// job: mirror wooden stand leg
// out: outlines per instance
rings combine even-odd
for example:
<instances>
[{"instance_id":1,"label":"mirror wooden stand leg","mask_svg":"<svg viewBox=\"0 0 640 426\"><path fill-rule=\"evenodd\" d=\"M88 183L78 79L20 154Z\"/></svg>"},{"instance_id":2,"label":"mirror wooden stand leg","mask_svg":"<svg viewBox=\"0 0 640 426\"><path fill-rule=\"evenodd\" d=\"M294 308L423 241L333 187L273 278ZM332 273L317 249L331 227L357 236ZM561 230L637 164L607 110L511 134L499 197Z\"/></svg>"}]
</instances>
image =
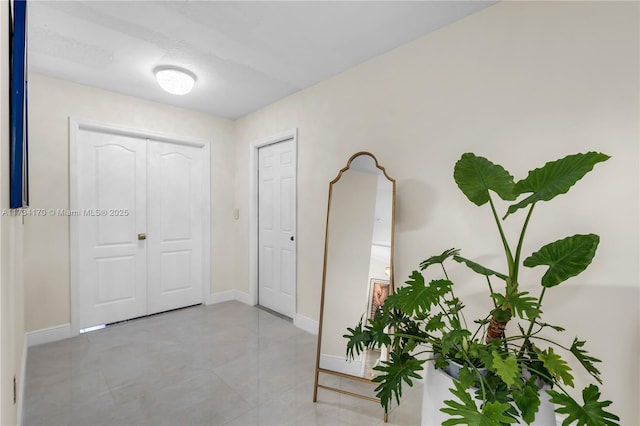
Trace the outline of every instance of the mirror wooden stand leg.
<instances>
[{"instance_id":1,"label":"mirror wooden stand leg","mask_svg":"<svg viewBox=\"0 0 640 426\"><path fill-rule=\"evenodd\" d=\"M380 404L380 399L378 398L360 394L331 386L325 385L319 383L319 377L320 373L336 376L341 378L374 385L377 385L370 380L333 371L320 368L316 368L313 402L317 402L317 397L319 388L362 399ZM384 422L388 423L388 413L384 411Z\"/></svg>"}]
</instances>

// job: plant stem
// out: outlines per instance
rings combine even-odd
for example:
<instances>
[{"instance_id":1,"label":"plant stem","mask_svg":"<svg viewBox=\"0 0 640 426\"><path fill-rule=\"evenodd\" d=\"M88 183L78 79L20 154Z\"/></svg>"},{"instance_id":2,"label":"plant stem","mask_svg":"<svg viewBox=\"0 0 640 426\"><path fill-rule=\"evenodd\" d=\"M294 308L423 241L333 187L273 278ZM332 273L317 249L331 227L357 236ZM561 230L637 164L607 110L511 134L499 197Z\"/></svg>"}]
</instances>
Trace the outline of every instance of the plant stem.
<instances>
[{"instance_id":1,"label":"plant stem","mask_svg":"<svg viewBox=\"0 0 640 426\"><path fill-rule=\"evenodd\" d=\"M488 275L484 277L486 278L491 294L493 294L494 293L489 276ZM494 298L492 297L491 296L492 303L493 301L494 308L497 308L497 304Z\"/></svg>"},{"instance_id":2,"label":"plant stem","mask_svg":"<svg viewBox=\"0 0 640 426\"><path fill-rule=\"evenodd\" d=\"M439 299L438 304L440 308L446 315L449 320L450 323L452 323L451 317L448 315L450 315L449 310L446 310L442 304ZM445 267L444 263L440 263L445 277L447 281L450 281ZM456 299L455 295L452 288L450 286L448 293L450 295L451 299L452 300ZM454 315L456 320L457 325L459 328L460 324L460 317L457 311ZM465 329L466 327L466 320L463 315L463 321L465 325Z\"/></svg>"},{"instance_id":3,"label":"plant stem","mask_svg":"<svg viewBox=\"0 0 640 426\"><path fill-rule=\"evenodd\" d=\"M555 345L560 348L567 351L568 352L570 352L570 348L568 348L552 340L545 338L537 336L531 336L532 338L544 341L552 344Z\"/></svg>"},{"instance_id":4,"label":"plant stem","mask_svg":"<svg viewBox=\"0 0 640 426\"><path fill-rule=\"evenodd\" d=\"M479 325L474 334L473 335L470 340L474 341L480 331L481 330L484 328L484 323L480 325ZM492 314L488 314L484 319L485 320L489 319L491 315Z\"/></svg>"},{"instance_id":5,"label":"plant stem","mask_svg":"<svg viewBox=\"0 0 640 426\"><path fill-rule=\"evenodd\" d=\"M416 341L423 343L428 343L433 344L433 343L438 341L440 339L430 338L424 338L417 336L409 334L399 333L389 333L390 336L398 337L402 337L415 340Z\"/></svg>"},{"instance_id":6,"label":"plant stem","mask_svg":"<svg viewBox=\"0 0 640 426\"><path fill-rule=\"evenodd\" d=\"M531 334L534 326L535 324L535 319L531 319L529 327L524 337L524 341L520 350L518 354L518 358L519 357L523 354L525 347L528 347L530 343ZM538 309L541 307L542 301L546 291L546 287L543 287L540 296L538 300Z\"/></svg>"},{"instance_id":7,"label":"plant stem","mask_svg":"<svg viewBox=\"0 0 640 426\"><path fill-rule=\"evenodd\" d=\"M458 324L460 324L460 319L462 316L462 320L465 329L468 329L467 323L464 314L461 310L459 310L455 312L455 316L457 320ZM452 288L451 288L449 292L451 296L451 301L456 300L457 298L458 302L460 300L456 297L454 292Z\"/></svg>"},{"instance_id":8,"label":"plant stem","mask_svg":"<svg viewBox=\"0 0 640 426\"><path fill-rule=\"evenodd\" d=\"M535 203L532 203L522 228L515 254L514 267L513 272L511 276L513 281L512 281L516 286L516 290L518 285L518 276L520 259L522 246L523 244L524 238L528 225L530 219L535 205Z\"/></svg>"},{"instance_id":9,"label":"plant stem","mask_svg":"<svg viewBox=\"0 0 640 426\"><path fill-rule=\"evenodd\" d=\"M446 279L446 280L450 281L448 275L446 271L446 268L444 267L444 263L440 263L442 269L445 277Z\"/></svg>"},{"instance_id":10,"label":"plant stem","mask_svg":"<svg viewBox=\"0 0 640 426\"><path fill-rule=\"evenodd\" d=\"M499 232L503 245L507 259L509 274L511 278L513 275L513 271L514 263L512 253L510 249L500 222L500 218L498 216L492 199L489 193L489 201L493 216Z\"/></svg>"}]
</instances>

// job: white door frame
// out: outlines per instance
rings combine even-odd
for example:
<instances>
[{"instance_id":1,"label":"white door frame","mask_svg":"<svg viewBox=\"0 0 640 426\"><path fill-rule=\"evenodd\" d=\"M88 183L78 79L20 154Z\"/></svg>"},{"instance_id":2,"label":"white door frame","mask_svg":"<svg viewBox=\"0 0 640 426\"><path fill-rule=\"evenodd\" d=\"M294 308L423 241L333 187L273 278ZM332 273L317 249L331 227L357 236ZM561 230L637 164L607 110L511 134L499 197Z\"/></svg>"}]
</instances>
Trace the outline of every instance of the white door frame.
<instances>
[{"instance_id":1,"label":"white door frame","mask_svg":"<svg viewBox=\"0 0 640 426\"><path fill-rule=\"evenodd\" d=\"M69 124L69 186L70 193L69 206L71 211L78 211L79 187L78 165L79 157L78 152L80 141L79 130L91 130L106 133L138 138L145 140L151 139L162 142L198 147L203 149L204 161L203 169L204 175L203 190L203 229L202 250L203 304L209 304L211 295L211 264L210 260L211 246L211 213L210 172L210 143L205 140L184 137L125 127L73 117L69 117ZM72 337L80 333L80 309L78 297L79 284L79 221L77 216L70 215L70 311L70 331Z\"/></svg>"},{"instance_id":2,"label":"white door frame","mask_svg":"<svg viewBox=\"0 0 640 426\"><path fill-rule=\"evenodd\" d=\"M259 186L258 179L258 169L259 165L258 156L258 151L261 147L281 142L292 140L296 151L295 165L296 169L296 178L294 184L294 190L296 194L296 205L294 205L294 212L296 228L293 230L296 240L294 256L295 254L296 263L294 269L293 308L293 317L295 322L297 310L297 210L297 127L278 134L259 140L250 143L249 168L250 177L249 180L249 192L250 198L249 209L249 300L251 305L258 305L258 259L259 255L258 234L258 190Z\"/></svg>"}]
</instances>

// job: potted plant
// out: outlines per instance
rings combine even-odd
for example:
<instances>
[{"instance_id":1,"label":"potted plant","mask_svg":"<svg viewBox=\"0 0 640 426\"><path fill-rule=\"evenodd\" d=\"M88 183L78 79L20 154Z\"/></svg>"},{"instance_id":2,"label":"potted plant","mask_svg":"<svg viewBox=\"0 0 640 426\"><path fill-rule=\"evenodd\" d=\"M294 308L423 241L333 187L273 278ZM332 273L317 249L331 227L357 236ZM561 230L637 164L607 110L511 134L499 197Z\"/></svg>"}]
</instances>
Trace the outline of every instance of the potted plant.
<instances>
[{"instance_id":1,"label":"potted plant","mask_svg":"<svg viewBox=\"0 0 640 426\"><path fill-rule=\"evenodd\" d=\"M560 344L545 336L542 331L563 332L562 328L542 321L543 299L556 286L584 271L593 259L600 239L596 234L573 235L545 245L522 261L521 255L526 232L535 205L565 193L598 163L610 158L602 153L588 152L568 156L530 171L527 177L517 182L504 168L472 153L464 153L454 168L454 181L467 198L477 206L489 205L504 250L506 271L500 273L461 256L459 250L451 249L423 261L418 271L413 271L406 284L387 298L382 308L375 317L348 329L347 357L352 359L366 348L389 347L389 360L376 368L378 375L372 380L378 383L376 392L386 413L393 398L400 404L403 382L411 386L426 362L431 362L437 371L456 366L457 373L450 383L449 396L440 411L449 417L442 424L500 425L521 422L532 424L545 397L558 407L554 411L567 416L562 424L595 425L614 425L620 418L606 410L612 401L601 401L599 387L592 383L582 391L582 401L575 400L566 390L574 385L570 367L564 357L573 356L598 383L602 383L596 364L601 361L585 351L585 341L575 338L570 346ZM452 261L462 263L481 276L486 283L493 307L485 316L469 324L464 317L464 304L455 294L455 286L445 266ZM546 266L537 296L520 288L519 274L521 266L529 267ZM519 209L528 209L514 247L508 242L503 225L504 220ZM494 196L511 203L503 218L497 214ZM439 276L428 277L435 269Z\"/></svg>"}]
</instances>

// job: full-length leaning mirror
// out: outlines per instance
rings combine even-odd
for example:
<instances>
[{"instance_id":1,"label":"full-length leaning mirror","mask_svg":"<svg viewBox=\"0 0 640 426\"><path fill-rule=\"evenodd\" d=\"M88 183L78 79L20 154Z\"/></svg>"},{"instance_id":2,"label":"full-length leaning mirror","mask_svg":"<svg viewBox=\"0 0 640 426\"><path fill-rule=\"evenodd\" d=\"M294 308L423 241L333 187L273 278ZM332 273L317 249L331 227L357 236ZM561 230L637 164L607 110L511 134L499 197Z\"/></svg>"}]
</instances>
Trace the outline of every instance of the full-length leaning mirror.
<instances>
[{"instance_id":1,"label":"full-length leaning mirror","mask_svg":"<svg viewBox=\"0 0 640 426\"><path fill-rule=\"evenodd\" d=\"M395 198L395 180L389 177L370 152L358 152L349 159L346 166L330 184L325 245L324 266L314 392L314 403L317 399L318 387L370 400L379 401L372 397L322 383L321 374L370 383L374 373L373 367L387 358L386 350L368 350L358 358L348 362L346 355L346 339L342 336L361 318L372 318L386 298L393 290L393 258Z\"/></svg>"}]
</instances>

